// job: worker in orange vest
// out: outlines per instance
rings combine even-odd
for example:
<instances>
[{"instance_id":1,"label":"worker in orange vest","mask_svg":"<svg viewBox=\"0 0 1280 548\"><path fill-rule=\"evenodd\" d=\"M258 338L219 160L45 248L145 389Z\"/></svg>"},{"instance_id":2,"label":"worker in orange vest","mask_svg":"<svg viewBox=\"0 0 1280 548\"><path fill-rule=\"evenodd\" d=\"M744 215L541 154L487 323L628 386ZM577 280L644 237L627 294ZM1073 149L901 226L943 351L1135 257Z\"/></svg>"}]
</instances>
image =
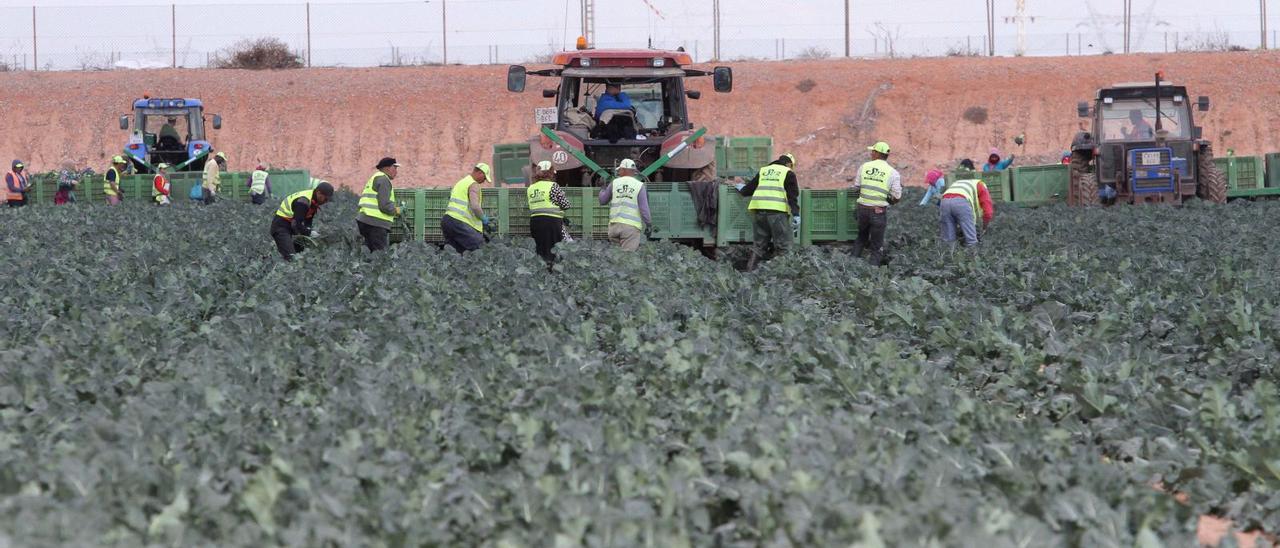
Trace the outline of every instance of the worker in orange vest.
<instances>
[{"instance_id":1,"label":"worker in orange vest","mask_svg":"<svg viewBox=\"0 0 1280 548\"><path fill-rule=\"evenodd\" d=\"M28 188L27 178L24 173L24 164L19 160L13 160L11 167L11 171L5 175L5 179L7 194L7 200L8 206L12 208L25 206L27 202L26 195Z\"/></svg>"}]
</instances>

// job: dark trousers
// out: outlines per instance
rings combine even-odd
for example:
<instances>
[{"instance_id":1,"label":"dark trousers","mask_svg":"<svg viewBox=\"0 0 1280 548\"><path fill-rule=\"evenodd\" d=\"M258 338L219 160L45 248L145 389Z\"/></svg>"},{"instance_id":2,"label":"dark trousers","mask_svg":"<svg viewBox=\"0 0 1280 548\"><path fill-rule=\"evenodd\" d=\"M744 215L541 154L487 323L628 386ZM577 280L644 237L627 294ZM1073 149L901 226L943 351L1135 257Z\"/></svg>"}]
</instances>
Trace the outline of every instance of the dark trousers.
<instances>
[{"instance_id":1,"label":"dark trousers","mask_svg":"<svg viewBox=\"0 0 1280 548\"><path fill-rule=\"evenodd\" d=\"M462 221L446 215L442 218L441 227L446 243L460 253L477 250L481 248L485 242L484 234L476 230Z\"/></svg>"},{"instance_id":2,"label":"dark trousers","mask_svg":"<svg viewBox=\"0 0 1280 548\"><path fill-rule=\"evenodd\" d=\"M292 256L297 253L303 251L302 247L294 242L294 232L290 222L282 218L273 215L273 219L270 226L270 234L275 243L280 254L287 261L292 260Z\"/></svg>"},{"instance_id":3,"label":"dark trousers","mask_svg":"<svg viewBox=\"0 0 1280 548\"><path fill-rule=\"evenodd\" d=\"M530 217L530 232L535 242L537 254L549 263L555 262L556 256L552 251L555 244L561 241L563 237L563 219L559 218L543 216Z\"/></svg>"},{"instance_id":4,"label":"dark trousers","mask_svg":"<svg viewBox=\"0 0 1280 548\"><path fill-rule=\"evenodd\" d=\"M215 195L207 188L202 190L203 196L202 203L205 205L210 205L215 203Z\"/></svg>"},{"instance_id":5,"label":"dark trousers","mask_svg":"<svg viewBox=\"0 0 1280 548\"><path fill-rule=\"evenodd\" d=\"M252 203L256 205L260 205L266 202L267 196L264 194L251 194L251 199Z\"/></svg>"},{"instance_id":6,"label":"dark trousers","mask_svg":"<svg viewBox=\"0 0 1280 548\"><path fill-rule=\"evenodd\" d=\"M13 208L21 207L25 206L27 202L25 198L17 200L10 199L7 201L8 207Z\"/></svg>"},{"instance_id":7,"label":"dark trousers","mask_svg":"<svg viewBox=\"0 0 1280 548\"><path fill-rule=\"evenodd\" d=\"M859 205L857 209L858 237L854 245L853 252L856 257L861 257L864 249L869 251L868 262L875 266L882 265L884 240L887 221L887 207L871 207Z\"/></svg>"},{"instance_id":8,"label":"dark trousers","mask_svg":"<svg viewBox=\"0 0 1280 548\"><path fill-rule=\"evenodd\" d=\"M759 210L753 212L753 250L758 260L762 260L786 253L792 244L793 232L790 221L790 217L787 213L776 211Z\"/></svg>"},{"instance_id":9,"label":"dark trousers","mask_svg":"<svg viewBox=\"0 0 1280 548\"><path fill-rule=\"evenodd\" d=\"M389 246L389 229L367 224L357 221L359 233L365 241L367 248L371 251L377 251L385 249Z\"/></svg>"}]
</instances>

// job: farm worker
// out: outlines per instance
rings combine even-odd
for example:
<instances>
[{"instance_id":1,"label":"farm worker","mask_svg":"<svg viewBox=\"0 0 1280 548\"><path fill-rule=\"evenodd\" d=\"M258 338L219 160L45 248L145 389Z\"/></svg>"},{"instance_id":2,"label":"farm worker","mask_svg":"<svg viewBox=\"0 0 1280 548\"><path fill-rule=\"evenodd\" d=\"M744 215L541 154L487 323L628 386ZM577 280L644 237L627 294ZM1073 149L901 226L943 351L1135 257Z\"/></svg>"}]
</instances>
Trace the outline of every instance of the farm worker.
<instances>
[{"instance_id":1,"label":"farm worker","mask_svg":"<svg viewBox=\"0 0 1280 548\"><path fill-rule=\"evenodd\" d=\"M161 163L156 166L157 172L153 179L153 186L152 190L153 200L157 205L164 206L170 204L171 188L170 182L167 176L168 163Z\"/></svg>"},{"instance_id":2,"label":"farm worker","mask_svg":"<svg viewBox=\"0 0 1280 548\"><path fill-rule=\"evenodd\" d=\"M1063 153L1061 160L1061 164L1065 165L1069 165L1071 162L1072 153L1069 150Z\"/></svg>"},{"instance_id":3,"label":"farm worker","mask_svg":"<svg viewBox=\"0 0 1280 548\"><path fill-rule=\"evenodd\" d=\"M651 225L651 216L646 189L643 183L634 177L638 170L635 162L631 159L623 159L619 164L616 178L599 192L599 204L610 206L608 236L611 243L618 245L625 251L636 251L646 238L647 227Z\"/></svg>"},{"instance_id":4,"label":"farm worker","mask_svg":"<svg viewBox=\"0 0 1280 548\"><path fill-rule=\"evenodd\" d=\"M942 172L936 169L932 169L926 175L926 183L928 187L925 195L919 205L922 206L927 205L934 196L941 196L944 189L946 188L947 184Z\"/></svg>"},{"instance_id":5,"label":"farm worker","mask_svg":"<svg viewBox=\"0 0 1280 548\"><path fill-rule=\"evenodd\" d=\"M117 155L112 158L112 167L108 169L104 176L104 194L109 205L116 205L120 203L122 199L122 193L119 186L126 163L122 156Z\"/></svg>"},{"instance_id":6,"label":"farm worker","mask_svg":"<svg viewBox=\"0 0 1280 548\"><path fill-rule=\"evenodd\" d=\"M606 93L599 98L595 110L594 117L598 122L602 114L608 110L633 110L633 105L631 99L626 93L622 92L621 84L611 82L606 84Z\"/></svg>"},{"instance_id":7,"label":"farm worker","mask_svg":"<svg viewBox=\"0 0 1280 548\"><path fill-rule=\"evenodd\" d=\"M972 171L976 171L976 167L972 159L965 159L961 160L958 167L965 170Z\"/></svg>"},{"instance_id":8,"label":"farm worker","mask_svg":"<svg viewBox=\"0 0 1280 548\"><path fill-rule=\"evenodd\" d=\"M212 162L206 161L203 173L202 186L202 200L205 205L209 205L215 202L217 193L220 189L220 175L221 171L226 169L226 156L224 152L217 152L214 156Z\"/></svg>"},{"instance_id":9,"label":"farm worker","mask_svg":"<svg viewBox=\"0 0 1280 548\"><path fill-rule=\"evenodd\" d=\"M477 250L485 243L484 228L492 226L492 220L483 212L482 193L479 186L488 181L491 174L491 167L483 162L474 165L471 173L455 183L452 189L448 206L441 222L441 227L446 243L460 253Z\"/></svg>"},{"instance_id":10,"label":"farm worker","mask_svg":"<svg viewBox=\"0 0 1280 548\"><path fill-rule=\"evenodd\" d=\"M530 233L535 242L537 253L550 267L557 258L552 251L556 243L560 242L564 236L564 211L570 208L570 204L563 190L555 181L556 172L550 161L543 161L537 164L534 175L535 182L529 186L526 193L530 215Z\"/></svg>"},{"instance_id":11,"label":"farm worker","mask_svg":"<svg viewBox=\"0 0 1280 548\"><path fill-rule=\"evenodd\" d=\"M887 222L887 212L890 205L901 199L902 192L901 177L898 171L887 162L890 154L890 146L884 142L878 142L867 149L871 151L871 160L860 167L853 189L859 193L856 210L858 229L858 237L853 248L854 257L861 257L865 249L871 251L868 260L874 267L882 265L884 239Z\"/></svg>"},{"instance_id":12,"label":"farm worker","mask_svg":"<svg viewBox=\"0 0 1280 548\"><path fill-rule=\"evenodd\" d=\"M800 220L798 203L799 193L798 181L794 171L796 158L789 153L760 168L758 174L746 183L738 183L735 187L740 195L752 197L747 208L753 215L753 250L747 266L748 271L754 270L758 261L765 260L770 254L779 255L786 253L791 245L794 228L799 226Z\"/></svg>"},{"instance_id":13,"label":"farm worker","mask_svg":"<svg viewBox=\"0 0 1280 548\"><path fill-rule=\"evenodd\" d=\"M251 176L248 186L252 203L256 205L262 204L266 202L267 197L270 193L270 188L269 175L264 164L258 164Z\"/></svg>"},{"instance_id":14,"label":"farm worker","mask_svg":"<svg viewBox=\"0 0 1280 548\"><path fill-rule=\"evenodd\" d=\"M984 172L1002 171L1008 168L1014 160L1014 156L1012 155L1007 159L1002 160L999 154L999 150L996 148L991 148L988 161L983 167Z\"/></svg>"},{"instance_id":15,"label":"farm worker","mask_svg":"<svg viewBox=\"0 0 1280 548\"><path fill-rule=\"evenodd\" d=\"M1154 139L1154 129L1145 119L1141 108L1134 108L1129 111L1130 128L1121 128L1122 134L1126 140L1149 140Z\"/></svg>"},{"instance_id":16,"label":"farm worker","mask_svg":"<svg viewBox=\"0 0 1280 548\"><path fill-rule=\"evenodd\" d=\"M10 208L22 207L27 204L28 181L24 171L25 166L21 160L14 160L11 164L11 171L5 174L5 179L7 194L7 203Z\"/></svg>"},{"instance_id":17,"label":"farm worker","mask_svg":"<svg viewBox=\"0 0 1280 548\"><path fill-rule=\"evenodd\" d=\"M80 174L75 170L74 165L70 162L64 162L58 176L57 190L54 197L54 204L61 205L75 201L74 190L79 183Z\"/></svg>"},{"instance_id":18,"label":"farm worker","mask_svg":"<svg viewBox=\"0 0 1280 548\"><path fill-rule=\"evenodd\" d=\"M982 226L988 226L994 215L994 206L986 185L979 179L957 180L949 185L943 193L940 209L940 234L943 242L954 244L957 238L957 230L963 235L965 247L976 245L979 241L977 221L979 209L982 214Z\"/></svg>"},{"instance_id":19,"label":"farm worker","mask_svg":"<svg viewBox=\"0 0 1280 548\"><path fill-rule=\"evenodd\" d=\"M273 216L270 228L270 234L284 260L291 261L294 254L303 250L294 240L295 236L319 237L318 232L312 229L312 224L321 207L331 199L334 191L333 187L327 183L319 183L315 189L299 191L288 196L283 200Z\"/></svg>"},{"instance_id":20,"label":"farm worker","mask_svg":"<svg viewBox=\"0 0 1280 548\"><path fill-rule=\"evenodd\" d=\"M371 175L363 189L358 205L357 224L360 235L364 238L367 247L371 252L386 249L389 245L389 232L395 217L400 215L401 210L394 202L394 192L392 181L396 176L400 166L394 158L384 157L377 163L375 173Z\"/></svg>"}]
</instances>

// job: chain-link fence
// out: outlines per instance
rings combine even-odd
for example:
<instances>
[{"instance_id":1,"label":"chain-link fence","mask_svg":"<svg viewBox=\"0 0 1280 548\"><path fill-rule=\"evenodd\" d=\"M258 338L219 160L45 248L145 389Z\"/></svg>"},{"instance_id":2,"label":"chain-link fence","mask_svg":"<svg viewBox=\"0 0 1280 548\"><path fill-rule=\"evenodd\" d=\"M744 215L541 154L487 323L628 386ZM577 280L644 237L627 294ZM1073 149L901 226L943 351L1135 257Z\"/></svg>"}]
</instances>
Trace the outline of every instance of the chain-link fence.
<instances>
[{"instance_id":1,"label":"chain-link fence","mask_svg":"<svg viewBox=\"0 0 1280 548\"><path fill-rule=\"evenodd\" d=\"M431 0L424 2L337 4L328 3L123 5L0 7L0 70L105 70L118 68L213 67L242 41L268 37L280 40L303 65L319 67L529 63L549 61L552 53L570 47L580 31L580 1L542 2L519 0ZM842 0L809 1L801 9L780 0L760 0L741 7L722 0L720 43L713 40L712 16L703 2L653 0L640 5L642 12L598 22L599 47L685 48L698 62L714 61L880 57L1011 55L1092 55L1124 52L1124 33L1109 16L1094 14L1078 17L1043 18L1021 36L1007 17L995 26L994 40L986 33L986 22L977 10L958 11L955 19L895 21L888 19L871 21L858 11L846 18ZM1262 42L1256 15L1224 12L1216 16L1167 14L1146 21L1129 35L1129 52L1219 51L1279 46L1277 32L1265 30L1268 44ZM768 20L771 10L784 11L799 10L783 24ZM656 6L669 6L677 10L664 15ZM1062 28L1063 32L1046 32L1044 28Z\"/></svg>"}]
</instances>

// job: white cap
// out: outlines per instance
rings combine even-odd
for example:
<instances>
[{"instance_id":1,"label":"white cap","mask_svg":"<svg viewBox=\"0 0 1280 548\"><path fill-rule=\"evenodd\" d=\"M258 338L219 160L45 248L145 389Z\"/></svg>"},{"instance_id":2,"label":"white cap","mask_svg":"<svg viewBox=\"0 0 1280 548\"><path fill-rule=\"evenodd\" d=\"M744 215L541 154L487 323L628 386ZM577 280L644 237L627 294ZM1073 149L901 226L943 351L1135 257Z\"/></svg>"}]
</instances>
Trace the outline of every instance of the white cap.
<instances>
[{"instance_id":1,"label":"white cap","mask_svg":"<svg viewBox=\"0 0 1280 548\"><path fill-rule=\"evenodd\" d=\"M544 160L537 164L538 169L544 171L548 171L553 169L551 161Z\"/></svg>"},{"instance_id":2,"label":"white cap","mask_svg":"<svg viewBox=\"0 0 1280 548\"><path fill-rule=\"evenodd\" d=\"M630 169L634 170L637 169L636 163L630 159L622 159L619 164L618 169Z\"/></svg>"}]
</instances>

